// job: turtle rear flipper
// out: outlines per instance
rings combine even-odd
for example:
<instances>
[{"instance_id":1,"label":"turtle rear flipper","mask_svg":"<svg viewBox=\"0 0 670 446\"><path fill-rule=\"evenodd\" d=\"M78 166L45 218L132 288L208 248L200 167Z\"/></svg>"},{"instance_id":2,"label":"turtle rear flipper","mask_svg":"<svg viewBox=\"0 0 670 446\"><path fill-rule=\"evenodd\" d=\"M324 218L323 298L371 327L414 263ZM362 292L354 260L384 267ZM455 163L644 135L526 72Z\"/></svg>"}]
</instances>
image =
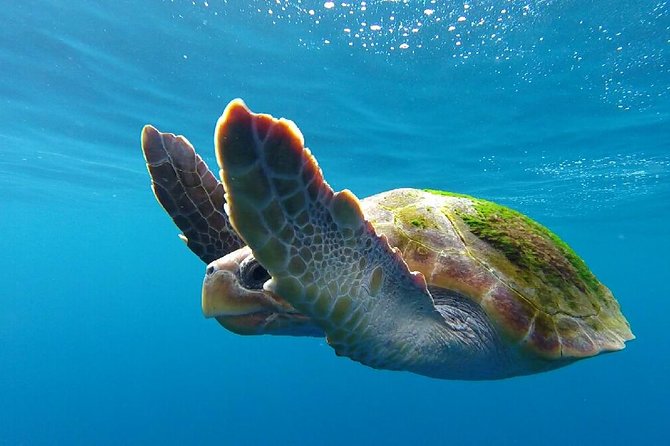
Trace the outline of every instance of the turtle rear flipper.
<instances>
[{"instance_id":1,"label":"turtle rear flipper","mask_svg":"<svg viewBox=\"0 0 670 446\"><path fill-rule=\"evenodd\" d=\"M152 188L157 199L182 232L188 247L207 264L245 245L233 229L223 209L225 201L223 185L219 182L199 155L195 151L192 145L182 136L160 132L154 127L147 125L142 130L142 147L148 170L152 180Z\"/></svg>"},{"instance_id":2,"label":"turtle rear flipper","mask_svg":"<svg viewBox=\"0 0 670 446\"><path fill-rule=\"evenodd\" d=\"M325 181L315 160L303 145L302 135L292 122L250 113L240 100L231 102L218 123L215 138L217 155L226 191L227 211L234 226L272 277L265 287L290 302L296 309L312 318L325 332L336 352L374 367L395 369L405 368L414 361L427 359L420 347L424 333L431 333L430 326L444 324L427 289L424 275L410 272L397 250L392 249L384 236L378 236L369 222L365 220L357 198L347 190L335 194Z\"/></svg>"}]
</instances>

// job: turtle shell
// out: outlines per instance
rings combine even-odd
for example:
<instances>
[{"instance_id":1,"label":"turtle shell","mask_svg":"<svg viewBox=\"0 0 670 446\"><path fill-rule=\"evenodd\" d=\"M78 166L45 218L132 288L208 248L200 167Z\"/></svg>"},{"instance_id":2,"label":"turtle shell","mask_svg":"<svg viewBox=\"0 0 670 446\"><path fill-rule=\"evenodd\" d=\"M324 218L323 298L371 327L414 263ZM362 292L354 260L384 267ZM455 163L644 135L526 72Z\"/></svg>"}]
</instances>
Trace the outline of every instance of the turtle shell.
<instances>
[{"instance_id":1,"label":"turtle shell","mask_svg":"<svg viewBox=\"0 0 670 446\"><path fill-rule=\"evenodd\" d=\"M543 226L518 212L491 202L463 195L412 189L397 189L367 198L362 203L366 217L374 226L378 234L385 234L391 245L399 249L410 269L423 273L429 285L455 291L479 304L506 340L530 354L547 359L563 359L593 356L601 352L623 349L625 341L634 337L610 290L599 282L580 257L554 234Z\"/></svg>"}]
</instances>

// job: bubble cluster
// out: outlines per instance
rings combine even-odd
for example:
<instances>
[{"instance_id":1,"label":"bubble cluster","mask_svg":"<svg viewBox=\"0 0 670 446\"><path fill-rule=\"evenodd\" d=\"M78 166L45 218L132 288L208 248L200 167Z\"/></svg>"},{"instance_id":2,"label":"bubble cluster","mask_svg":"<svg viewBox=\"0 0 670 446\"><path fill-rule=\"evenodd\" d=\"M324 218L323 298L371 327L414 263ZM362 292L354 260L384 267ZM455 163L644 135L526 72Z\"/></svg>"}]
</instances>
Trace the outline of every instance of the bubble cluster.
<instances>
[{"instance_id":1,"label":"bubble cluster","mask_svg":"<svg viewBox=\"0 0 670 446\"><path fill-rule=\"evenodd\" d=\"M270 16L274 25L285 23L304 28L306 32L299 39L301 46L318 47L324 45L343 45L353 49L378 53L433 51L439 49L451 49L453 58L467 59L483 52L489 52L487 46L494 46L491 50L499 59L509 57L506 53L510 50L504 42L506 30L520 25L534 14L531 5L505 1L479 1L456 3L447 3L434 0L419 2L405 0L387 1L371 0L330 2L303 0L269 0L256 5L256 13Z\"/></svg>"},{"instance_id":2,"label":"bubble cluster","mask_svg":"<svg viewBox=\"0 0 670 446\"><path fill-rule=\"evenodd\" d=\"M552 0L462 0L457 2L397 0L254 0L241 4L224 1L187 1L200 11L204 9L212 16L245 15L255 22L268 23L278 38L295 40L296 45L315 50L334 48L354 53L367 52L385 55L390 62L411 58L450 60L456 65L486 64L486 70L499 75L513 74L515 85L505 82L504 88L518 91L526 84L578 84L578 90L597 98L622 111L650 109L670 94L670 66L667 53L670 46L670 13L667 0L615 3L605 9L599 3L559 2Z\"/></svg>"}]
</instances>

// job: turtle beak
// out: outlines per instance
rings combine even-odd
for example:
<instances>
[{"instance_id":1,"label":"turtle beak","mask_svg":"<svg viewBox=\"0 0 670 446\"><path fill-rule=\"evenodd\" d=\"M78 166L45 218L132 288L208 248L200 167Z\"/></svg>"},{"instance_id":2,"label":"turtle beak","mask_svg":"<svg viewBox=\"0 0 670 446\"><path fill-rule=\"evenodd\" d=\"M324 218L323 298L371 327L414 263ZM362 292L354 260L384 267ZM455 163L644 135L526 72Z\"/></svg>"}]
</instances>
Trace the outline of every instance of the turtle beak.
<instances>
[{"instance_id":1,"label":"turtle beak","mask_svg":"<svg viewBox=\"0 0 670 446\"><path fill-rule=\"evenodd\" d=\"M218 264L220 259L211 263L207 266L202 291L202 309L204 316L208 318L217 316L245 314L253 311L253 308L247 308L247 304L242 302L236 302L228 297L234 295L233 287L234 281L234 272L229 270L220 268Z\"/></svg>"},{"instance_id":2,"label":"turtle beak","mask_svg":"<svg viewBox=\"0 0 670 446\"><path fill-rule=\"evenodd\" d=\"M275 311L280 310L275 302L271 299L261 290L250 290L241 286L237 277L237 273L241 261L249 255L248 248L243 248L214 261L207 266L202 291L202 310L205 317L232 316L246 315L263 311Z\"/></svg>"},{"instance_id":3,"label":"turtle beak","mask_svg":"<svg viewBox=\"0 0 670 446\"><path fill-rule=\"evenodd\" d=\"M239 278L240 264L251 255L251 251L248 247L244 247L210 263L207 267L202 290L202 310L205 317L214 318L225 328L237 334L250 335L268 334L302 336L323 336L323 332L307 317L296 311L287 301L265 290L249 289L242 286Z\"/></svg>"}]
</instances>

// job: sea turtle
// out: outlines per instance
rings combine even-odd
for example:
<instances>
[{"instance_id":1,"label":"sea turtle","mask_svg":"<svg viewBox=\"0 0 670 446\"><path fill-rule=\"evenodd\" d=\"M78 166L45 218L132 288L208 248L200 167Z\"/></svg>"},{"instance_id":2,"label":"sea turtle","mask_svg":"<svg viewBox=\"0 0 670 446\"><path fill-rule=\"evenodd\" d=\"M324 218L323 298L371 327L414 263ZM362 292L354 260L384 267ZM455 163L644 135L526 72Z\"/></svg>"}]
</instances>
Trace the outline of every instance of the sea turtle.
<instances>
[{"instance_id":1,"label":"sea turtle","mask_svg":"<svg viewBox=\"0 0 670 446\"><path fill-rule=\"evenodd\" d=\"M221 170L221 184L186 139L145 126L142 135L142 145L156 197L183 232L187 244L207 265L202 294L202 311L235 333L324 336L336 353L375 368L409 371L437 378L470 380L497 379L554 369L586 357L624 348L625 341L635 338L610 291L600 283L574 251L549 230L514 210L478 198L432 190L398 189L359 200L348 190L335 193L327 183L294 122L251 112L240 99L230 102L217 124L215 134L216 157Z\"/></svg>"}]
</instances>

